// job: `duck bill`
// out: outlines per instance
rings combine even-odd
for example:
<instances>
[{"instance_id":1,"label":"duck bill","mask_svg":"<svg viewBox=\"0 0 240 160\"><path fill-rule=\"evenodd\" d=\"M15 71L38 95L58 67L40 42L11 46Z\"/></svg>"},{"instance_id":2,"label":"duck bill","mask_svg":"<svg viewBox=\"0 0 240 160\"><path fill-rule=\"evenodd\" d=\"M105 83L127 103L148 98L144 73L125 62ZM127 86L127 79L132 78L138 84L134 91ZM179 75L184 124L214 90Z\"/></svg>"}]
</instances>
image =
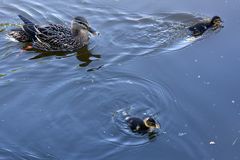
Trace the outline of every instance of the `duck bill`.
<instances>
[{"instance_id":1,"label":"duck bill","mask_svg":"<svg viewBox=\"0 0 240 160\"><path fill-rule=\"evenodd\" d=\"M89 26L88 30L90 33L94 35L95 36L100 34L94 29L90 27Z\"/></svg>"}]
</instances>

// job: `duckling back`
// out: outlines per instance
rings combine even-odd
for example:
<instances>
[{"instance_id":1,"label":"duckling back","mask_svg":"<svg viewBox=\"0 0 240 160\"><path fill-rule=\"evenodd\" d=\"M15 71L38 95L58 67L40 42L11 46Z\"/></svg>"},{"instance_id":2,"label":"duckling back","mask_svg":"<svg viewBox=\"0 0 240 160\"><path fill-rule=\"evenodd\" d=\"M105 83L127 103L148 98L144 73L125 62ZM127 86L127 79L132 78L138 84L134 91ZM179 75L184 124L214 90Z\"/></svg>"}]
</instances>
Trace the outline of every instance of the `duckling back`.
<instances>
[{"instance_id":1,"label":"duckling back","mask_svg":"<svg viewBox=\"0 0 240 160\"><path fill-rule=\"evenodd\" d=\"M129 128L133 131L132 132L142 133L143 134L148 132L149 128L145 125L143 120L139 118L135 117L128 117L125 119L128 124Z\"/></svg>"}]
</instances>

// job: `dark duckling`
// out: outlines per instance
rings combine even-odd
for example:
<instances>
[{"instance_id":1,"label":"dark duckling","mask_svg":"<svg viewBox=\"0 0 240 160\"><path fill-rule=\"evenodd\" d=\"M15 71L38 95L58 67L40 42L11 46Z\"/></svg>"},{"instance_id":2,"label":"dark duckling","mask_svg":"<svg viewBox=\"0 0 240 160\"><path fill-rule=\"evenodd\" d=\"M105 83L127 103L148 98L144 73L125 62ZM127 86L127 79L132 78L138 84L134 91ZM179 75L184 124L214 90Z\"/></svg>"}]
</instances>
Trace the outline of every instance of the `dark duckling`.
<instances>
[{"instance_id":1,"label":"dark duckling","mask_svg":"<svg viewBox=\"0 0 240 160\"><path fill-rule=\"evenodd\" d=\"M89 32L93 34L93 35L97 35L98 34L95 30L91 28L88 22L84 17L78 16L73 19L71 24L71 28L64 25L58 24L36 25L32 22L26 18L20 15L19 14L19 18L24 22L24 25L20 28L13 29L9 34L12 37L21 42L32 42L32 48L45 51L74 51L79 49L85 46L89 43Z\"/></svg>"},{"instance_id":2,"label":"dark duckling","mask_svg":"<svg viewBox=\"0 0 240 160\"><path fill-rule=\"evenodd\" d=\"M160 125L151 117L147 117L143 119L136 117L126 117L125 120L127 121L129 128L133 131L131 132L142 134L151 133L153 132L155 128L160 128Z\"/></svg>"},{"instance_id":3,"label":"dark duckling","mask_svg":"<svg viewBox=\"0 0 240 160\"><path fill-rule=\"evenodd\" d=\"M206 31L209 29L211 29L215 30L221 27L223 27L221 18L218 16L214 16L210 21L202 22L194 25L188 28L192 33L192 36L197 37L201 35Z\"/></svg>"}]
</instances>

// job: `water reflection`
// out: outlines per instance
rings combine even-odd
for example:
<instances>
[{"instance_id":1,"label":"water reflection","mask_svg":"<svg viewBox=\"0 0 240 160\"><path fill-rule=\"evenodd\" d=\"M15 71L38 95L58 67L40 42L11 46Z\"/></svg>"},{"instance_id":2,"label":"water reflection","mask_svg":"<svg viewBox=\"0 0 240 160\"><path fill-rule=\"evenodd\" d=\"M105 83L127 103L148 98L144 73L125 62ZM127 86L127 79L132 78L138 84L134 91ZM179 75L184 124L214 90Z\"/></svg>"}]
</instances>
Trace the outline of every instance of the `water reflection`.
<instances>
[{"instance_id":1,"label":"water reflection","mask_svg":"<svg viewBox=\"0 0 240 160\"><path fill-rule=\"evenodd\" d=\"M76 53L76 58L80 61L84 63L79 64L80 67L84 67L88 66L91 62L98 60L102 57L101 56L100 54L92 54L90 49L89 51L87 47L85 47L83 48Z\"/></svg>"},{"instance_id":2,"label":"water reflection","mask_svg":"<svg viewBox=\"0 0 240 160\"><path fill-rule=\"evenodd\" d=\"M79 67L86 67L90 65L93 61L96 61L100 59L101 57L101 55L99 54L92 54L92 50L91 49L89 50L88 46L85 46L75 53L67 52L46 52L33 49L35 50L33 51L37 51L39 54L29 59L29 60L33 60L47 57L52 56L56 56L58 58L65 58L75 56L81 63L80 62ZM30 44L25 44L23 48L23 50L26 50L26 47ZM91 69L88 70L91 70L100 69L101 67L100 65L99 67ZM34 50L32 49L28 49L28 51L32 51Z\"/></svg>"}]
</instances>

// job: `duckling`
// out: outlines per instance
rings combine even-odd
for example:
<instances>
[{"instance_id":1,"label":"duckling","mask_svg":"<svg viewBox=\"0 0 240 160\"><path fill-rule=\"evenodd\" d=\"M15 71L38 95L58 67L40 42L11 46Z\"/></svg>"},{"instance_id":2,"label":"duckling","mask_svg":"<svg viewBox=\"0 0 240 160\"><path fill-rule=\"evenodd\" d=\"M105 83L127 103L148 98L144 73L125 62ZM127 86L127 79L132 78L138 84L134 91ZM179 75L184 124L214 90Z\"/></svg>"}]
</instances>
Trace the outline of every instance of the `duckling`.
<instances>
[{"instance_id":1,"label":"duckling","mask_svg":"<svg viewBox=\"0 0 240 160\"><path fill-rule=\"evenodd\" d=\"M141 134L151 133L153 132L155 128L160 128L160 125L151 117L147 117L143 119L136 117L131 117L129 116L125 118L126 121L129 127L132 131L133 132Z\"/></svg>"},{"instance_id":2,"label":"duckling","mask_svg":"<svg viewBox=\"0 0 240 160\"><path fill-rule=\"evenodd\" d=\"M206 31L209 29L211 29L215 30L221 27L223 27L221 18L218 16L214 16L210 21L202 22L203 23L198 23L188 28L192 33L192 36L197 37L201 35Z\"/></svg>"},{"instance_id":3,"label":"duckling","mask_svg":"<svg viewBox=\"0 0 240 160\"><path fill-rule=\"evenodd\" d=\"M32 48L44 51L75 51L85 46L89 43L89 32L94 35L95 35L99 34L92 28L91 28L88 22L84 17L78 16L73 19L71 24L71 28L60 24L58 24L36 25L32 22L26 18L19 14L19 18L24 22L24 25L20 28L13 29L9 34L12 37L21 42L32 42Z\"/></svg>"}]
</instances>

